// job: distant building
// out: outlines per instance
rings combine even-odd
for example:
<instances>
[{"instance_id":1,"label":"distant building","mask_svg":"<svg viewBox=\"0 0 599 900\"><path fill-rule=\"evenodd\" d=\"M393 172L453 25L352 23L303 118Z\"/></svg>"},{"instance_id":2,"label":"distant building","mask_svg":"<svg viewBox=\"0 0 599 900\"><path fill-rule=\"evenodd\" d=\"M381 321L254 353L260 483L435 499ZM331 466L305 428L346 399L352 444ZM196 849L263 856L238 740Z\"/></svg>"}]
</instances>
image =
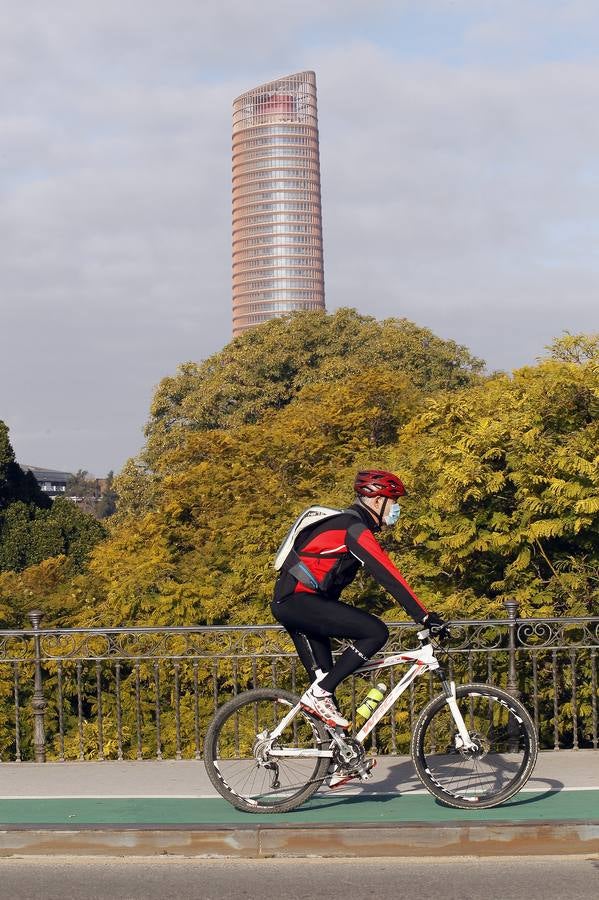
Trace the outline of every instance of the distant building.
<instances>
[{"instance_id":1,"label":"distant building","mask_svg":"<svg viewBox=\"0 0 599 900\"><path fill-rule=\"evenodd\" d=\"M39 485L42 491L52 497L63 495L66 493L68 479L73 478L72 473L42 468L34 466L21 465L21 468L24 472L31 471Z\"/></svg>"},{"instance_id":2,"label":"distant building","mask_svg":"<svg viewBox=\"0 0 599 900\"><path fill-rule=\"evenodd\" d=\"M273 318L282 316L296 310L325 309L320 175L316 85L315 72L306 71L278 79L255 88L237 98L233 105L233 335Z\"/></svg>"}]
</instances>

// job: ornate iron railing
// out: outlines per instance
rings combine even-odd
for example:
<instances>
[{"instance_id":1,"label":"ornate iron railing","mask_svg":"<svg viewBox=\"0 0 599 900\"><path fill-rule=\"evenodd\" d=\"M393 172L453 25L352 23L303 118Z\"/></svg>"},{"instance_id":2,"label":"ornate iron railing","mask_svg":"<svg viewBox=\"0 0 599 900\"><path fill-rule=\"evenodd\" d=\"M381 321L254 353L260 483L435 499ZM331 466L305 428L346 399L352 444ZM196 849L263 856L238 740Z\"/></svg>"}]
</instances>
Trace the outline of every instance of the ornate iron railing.
<instances>
[{"instance_id":1,"label":"ornate iron railing","mask_svg":"<svg viewBox=\"0 0 599 900\"><path fill-rule=\"evenodd\" d=\"M0 756L1 760L200 758L203 736L216 707L231 696L250 687L275 685L300 691L306 679L289 637L279 625L260 625L225 627L78 629L43 630L41 611L31 612L31 630L0 631ZM597 649L599 645L599 617L577 618L519 619L517 603L506 603L506 619L455 622L450 644L443 652L444 663L456 681L483 681L496 683L519 695L533 714L543 748L598 748ZM412 724L426 700L439 691L432 675L413 686L403 708L372 734L378 752L407 753ZM385 654L415 646L415 626L407 623L389 623L391 634ZM357 677L348 681L338 692L343 708L353 715L365 687Z\"/></svg>"}]
</instances>

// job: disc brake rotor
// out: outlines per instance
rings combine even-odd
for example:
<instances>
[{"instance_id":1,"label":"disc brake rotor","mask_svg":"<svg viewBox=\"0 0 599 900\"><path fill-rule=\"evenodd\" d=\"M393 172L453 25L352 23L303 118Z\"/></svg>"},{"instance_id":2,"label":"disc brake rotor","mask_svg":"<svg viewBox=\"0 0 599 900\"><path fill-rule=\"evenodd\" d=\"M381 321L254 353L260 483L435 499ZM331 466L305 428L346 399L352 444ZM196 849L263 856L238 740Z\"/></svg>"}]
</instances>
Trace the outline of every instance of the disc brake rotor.
<instances>
[{"instance_id":1,"label":"disc brake rotor","mask_svg":"<svg viewBox=\"0 0 599 900\"><path fill-rule=\"evenodd\" d=\"M476 732L471 732L470 736L473 746L469 747L457 746L458 751L464 758L471 759L482 759L490 752L490 742L488 738ZM458 743L456 735L456 746Z\"/></svg>"}]
</instances>

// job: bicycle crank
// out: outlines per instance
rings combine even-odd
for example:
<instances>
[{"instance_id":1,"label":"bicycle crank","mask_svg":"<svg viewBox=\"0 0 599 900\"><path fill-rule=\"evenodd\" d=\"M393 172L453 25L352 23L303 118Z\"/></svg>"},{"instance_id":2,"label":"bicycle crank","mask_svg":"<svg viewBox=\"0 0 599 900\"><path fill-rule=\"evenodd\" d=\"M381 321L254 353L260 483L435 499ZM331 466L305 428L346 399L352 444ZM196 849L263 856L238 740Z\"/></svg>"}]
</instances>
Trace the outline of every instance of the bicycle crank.
<instances>
[{"instance_id":1,"label":"bicycle crank","mask_svg":"<svg viewBox=\"0 0 599 900\"><path fill-rule=\"evenodd\" d=\"M365 750L362 744L354 738L344 736L343 739L335 743L332 749L332 765L338 769L347 770L353 770L359 767L365 756Z\"/></svg>"},{"instance_id":2,"label":"bicycle crank","mask_svg":"<svg viewBox=\"0 0 599 900\"><path fill-rule=\"evenodd\" d=\"M362 761L359 765L352 769L343 768L339 769L334 768L327 779L327 783L330 789L334 790L354 779L358 779L363 782L368 781L372 776L372 770L376 764L375 758Z\"/></svg>"}]
</instances>

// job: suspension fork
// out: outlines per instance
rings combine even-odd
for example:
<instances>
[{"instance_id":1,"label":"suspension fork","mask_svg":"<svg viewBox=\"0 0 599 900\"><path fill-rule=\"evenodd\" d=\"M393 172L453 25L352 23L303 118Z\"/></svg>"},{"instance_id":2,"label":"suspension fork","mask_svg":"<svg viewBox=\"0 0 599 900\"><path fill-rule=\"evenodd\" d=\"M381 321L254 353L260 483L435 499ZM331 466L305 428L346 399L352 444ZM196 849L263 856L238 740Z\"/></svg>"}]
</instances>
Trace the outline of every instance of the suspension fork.
<instances>
[{"instance_id":1,"label":"suspension fork","mask_svg":"<svg viewBox=\"0 0 599 900\"><path fill-rule=\"evenodd\" d=\"M462 743L462 748L457 749L475 749L476 747L470 736L457 702L455 681L448 679L443 669L439 668L437 673L442 685L447 704L451 712Z\"/></svg>"}]
</instances>

